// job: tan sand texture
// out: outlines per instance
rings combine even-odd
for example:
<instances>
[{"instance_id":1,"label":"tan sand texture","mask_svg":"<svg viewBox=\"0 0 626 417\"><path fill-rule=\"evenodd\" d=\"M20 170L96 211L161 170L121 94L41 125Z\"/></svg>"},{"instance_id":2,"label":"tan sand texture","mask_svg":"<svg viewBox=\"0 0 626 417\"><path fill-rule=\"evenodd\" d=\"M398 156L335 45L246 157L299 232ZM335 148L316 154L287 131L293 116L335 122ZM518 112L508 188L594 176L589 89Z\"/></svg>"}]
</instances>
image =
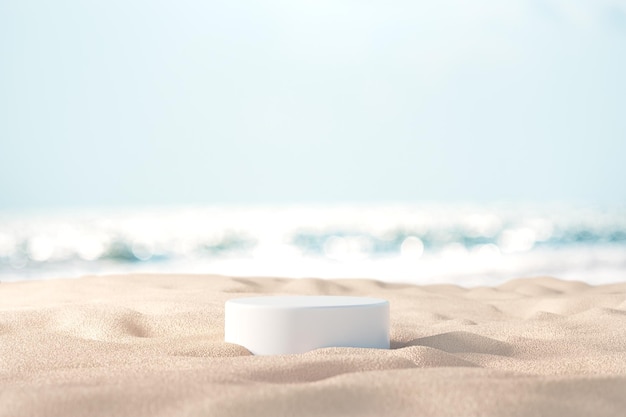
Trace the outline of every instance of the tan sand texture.
<instances>
[{"instance_id":1,"label":"tan sand texture","mask_svg":"<svg viewBox=\"0 0 626 417\"><path fill-rule=\"evenodd\" d=\"M465 289L454 285L418 286L384 283L368 280L346 280L231 278L214 276L132 275L0 284L0 416L312 416L626 416L626 283L596 286L547 278L519 279L500 286ZM229 298L260 295L306 294L351 295L387 298L391 304L391 350L326 348L299 355L252 357L246 349L223 342L224 303Z\"/></svg>"}]
</instances>

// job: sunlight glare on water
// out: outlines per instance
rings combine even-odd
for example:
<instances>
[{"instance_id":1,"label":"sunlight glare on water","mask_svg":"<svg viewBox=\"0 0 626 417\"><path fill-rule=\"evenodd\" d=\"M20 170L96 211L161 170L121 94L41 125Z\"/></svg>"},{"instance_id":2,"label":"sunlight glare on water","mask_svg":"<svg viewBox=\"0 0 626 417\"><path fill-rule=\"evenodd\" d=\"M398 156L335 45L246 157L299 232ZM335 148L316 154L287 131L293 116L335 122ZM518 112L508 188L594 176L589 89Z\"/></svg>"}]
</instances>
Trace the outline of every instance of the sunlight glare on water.
<instances>
[{"instance_id":1,"label":"sunlight glare on water","mask_svg":"<svg viewBox=\"0 0 626 417\"><path fill-rule=\"evenodd\" d=\"M219 206L90 212L49 215L0 215L0 281L129 272L182 272L301 277L354 277L413 282L489 283L519 276L552 275L573 279L610 281L622 278L626 269L626 217L624 208L596 209L587 207L480 205L404 205L283 206Z\"/></svg>"}]
</instances>

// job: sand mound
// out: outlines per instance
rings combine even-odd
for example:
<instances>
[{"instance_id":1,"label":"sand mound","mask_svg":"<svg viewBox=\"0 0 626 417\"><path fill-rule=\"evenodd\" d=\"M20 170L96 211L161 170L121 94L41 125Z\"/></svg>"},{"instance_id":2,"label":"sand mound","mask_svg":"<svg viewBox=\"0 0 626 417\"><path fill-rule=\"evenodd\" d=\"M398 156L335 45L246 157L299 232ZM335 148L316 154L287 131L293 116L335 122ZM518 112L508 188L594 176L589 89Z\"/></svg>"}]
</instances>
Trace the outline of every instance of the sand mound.
<instances>
[{"instance_id":1,"label":"sand mound","mask_svg":"<svg viewBox=\"0 0 626 417\"><path fill-rule=\"evenodd\" d=\"M181 415L242 416L383 415L406 416L523 416L533 415L602 416L626 416L626 284L597 286L548 278L518 279L494 288L463 288L451 285L417 286L361 280L234 278L212 276L136 275L0 284L0 416L168 416ZM383 297L391 301L392 349L324 348L303 354L266 357L252 356L245 348L223 342L223 304L229 298L266 294L321 294Z\"/></svg>"}]
</instances>

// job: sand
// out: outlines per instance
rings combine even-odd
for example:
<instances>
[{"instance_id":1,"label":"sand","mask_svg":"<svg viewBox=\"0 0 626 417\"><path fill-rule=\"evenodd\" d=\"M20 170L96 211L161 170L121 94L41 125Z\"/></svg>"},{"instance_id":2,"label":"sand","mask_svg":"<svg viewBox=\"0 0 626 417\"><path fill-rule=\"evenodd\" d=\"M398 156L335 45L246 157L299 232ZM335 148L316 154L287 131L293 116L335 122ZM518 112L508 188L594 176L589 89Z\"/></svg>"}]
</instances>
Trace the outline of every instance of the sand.
<instances>
[{"instance_id":1,"label":"sand","mask_svg":"<svg viewBox=\"0 0 626 417\"><path fill-rule=\"evenodd\" d=\"M300 416L321 415L388 416L626 416L626 283L598 286L547 278L518 279L496 287L463 288L452 285L420 286L388 284L369 280L345 280L234 278L212 276L132 275L0 284L0 416ZM326 348L299 355L253 356L244 348L223 342L223 310L226 299L260 294L322 294L384 297L391 302L391 349Z\"/></svg>"}]
</instances>

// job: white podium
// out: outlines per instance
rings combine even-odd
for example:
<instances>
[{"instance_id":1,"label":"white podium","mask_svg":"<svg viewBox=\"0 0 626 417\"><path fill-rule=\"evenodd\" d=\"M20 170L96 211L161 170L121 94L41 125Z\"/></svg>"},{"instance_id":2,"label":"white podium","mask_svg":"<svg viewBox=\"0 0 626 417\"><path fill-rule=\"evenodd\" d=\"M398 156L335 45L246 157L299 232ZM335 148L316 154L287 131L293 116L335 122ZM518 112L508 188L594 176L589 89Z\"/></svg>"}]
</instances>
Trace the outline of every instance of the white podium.
<instances>
[{"instance_id":1,"label":"white podium","mask_svg":"<svg viewBox=\"0 0 626 417\"><path fill-rule=\"evenodd\" d=\"M324 347L355 347L389 349L389 304L386 300L374 298L337 296L267 296L261 297L231 299L225 303L225 341L243 346L256 355L268 355L301 353Z\"/></svg>"}]
</instances>

